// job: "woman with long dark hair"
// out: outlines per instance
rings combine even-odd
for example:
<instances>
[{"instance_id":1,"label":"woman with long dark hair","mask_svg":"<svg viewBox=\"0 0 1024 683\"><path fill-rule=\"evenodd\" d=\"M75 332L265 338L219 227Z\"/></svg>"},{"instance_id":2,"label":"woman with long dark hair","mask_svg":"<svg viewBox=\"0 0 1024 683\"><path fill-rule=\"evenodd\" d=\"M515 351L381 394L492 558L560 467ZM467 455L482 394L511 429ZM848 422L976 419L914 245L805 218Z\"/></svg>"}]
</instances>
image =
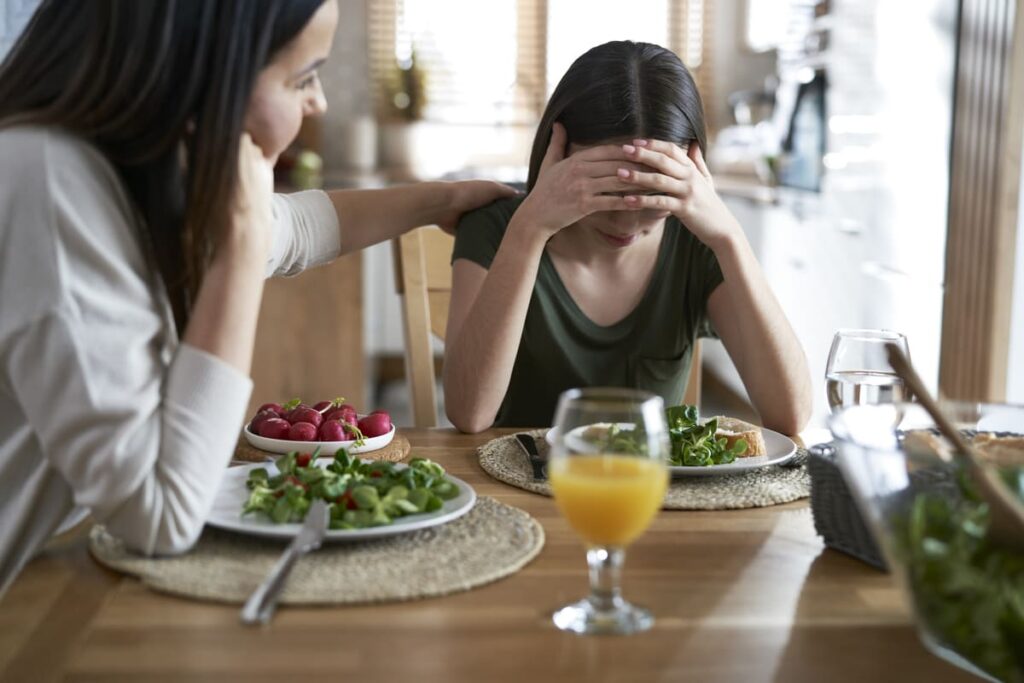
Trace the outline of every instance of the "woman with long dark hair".
<instances>
[{"instance_id":1,"label":"woman with long dark hair","mask_svg":"<svg viewBox=\"0 0 1024 683\"><path fill-rule=\"evenodd\" d=\"M682 400L696 337L718 334L733 360L766 427L793 434L803 427L810 413L810 380L803 351L764 277L741 228L714 191L704 159L706 137L701 98L689 72L674 53L655 45L622 41L596 46L575 61L555 89L538 128L530 161L527 197L503 199L463 217L453 253L453 290L446 337L445 394L448 417L461 430L475 432L493 425L521 427L551 424L558 395L567 388L585 386L634 386L660 394L670 406Z\"/></svg>"},{"instance_id":2,"label":"woman with long dark hair","mask_svg":"<svg viewBox=\"0 0 1024 683\"><path fill-rule=\"evenodd\" d=\"M44 2L0 68L0 520L0 592L31 556L78 506L143 553L179 552L197 538L235 443L251 391L249 373L263 280L267 274L292 274L426 223L453 227L460 213L514 192L491 182L431 183L377 191L310 192L274 197L271 167L295 137L304 117L325 110L316 70L328 55L338 17L337 0L51 0Z\"/></svg>"}]
</instances>

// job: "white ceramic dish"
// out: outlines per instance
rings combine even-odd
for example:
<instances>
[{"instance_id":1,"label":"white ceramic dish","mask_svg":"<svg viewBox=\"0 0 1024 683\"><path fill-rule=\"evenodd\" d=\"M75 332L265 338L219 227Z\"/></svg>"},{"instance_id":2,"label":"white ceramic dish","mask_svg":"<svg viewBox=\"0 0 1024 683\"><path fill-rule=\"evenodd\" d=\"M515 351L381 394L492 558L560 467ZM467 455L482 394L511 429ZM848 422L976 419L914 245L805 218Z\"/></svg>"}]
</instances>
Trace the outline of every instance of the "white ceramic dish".
<instances>
[{"instance_id":1,"label":"white ceramic dish","mask_svg":"<svg viewBox=\"0 0 1024 683\"><path fill-rule=\"evenodd\" d=\"M279 472L272 463L254 463L247 465L229 468L226 472L206 523L211 526L230 531L254 536L285 539L293 538L300 530L301 524L275 524L262 515L253 513L243 517L241 513L249 494L246 484L250 470L261 467L266 468L272 477ZM451 475L446 475L448 479L459 487L460 495L444 502L443 508L435 512L399 517L391 525L358 529L342 529L328 530L325 539L329 541L360 541L396 535L447 523L467 513L475 505L476 493L469 484ZM331 459L324 458L318 461L317 465L323 467L330 463ZM395 468L404 469L407 465L396 463Z\"/></svg>"},{"instance_id":2,"label":"white ceramic dish","mask_svg":"<svg viewBox=\"0 0 1024 683\"><path fill-rule=\"evenodd\" d=\"M332 456L340 448L346 448L350 454L363 454L380 449L388 445L393 440L396 430L393 424L389 433L374 437L365 438L363 446L355 446L355 440L330 442L310 441L297 441L267 438L252 433L247 424L243 431L245 437L249 444L258 449L274 453L285 454L292 451L311 452L319 446L321 456Z\"/></svg>"}]
</instances>

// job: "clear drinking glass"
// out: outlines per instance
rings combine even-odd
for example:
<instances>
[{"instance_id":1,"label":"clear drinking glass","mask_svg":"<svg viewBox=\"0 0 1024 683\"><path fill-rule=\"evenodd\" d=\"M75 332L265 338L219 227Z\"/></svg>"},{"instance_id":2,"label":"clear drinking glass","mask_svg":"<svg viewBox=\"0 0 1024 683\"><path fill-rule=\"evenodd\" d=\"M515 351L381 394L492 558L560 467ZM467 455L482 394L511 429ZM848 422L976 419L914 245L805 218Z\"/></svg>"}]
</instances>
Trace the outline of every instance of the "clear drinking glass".
<instances>
[{"instance_id":1,"label":"clear drinking glass","mask_svg":"<svg viewBox=\"0 0 1024 683\"><path fill-rule=\"evenodd\" d=\"M873 405L902 402L909 399L903 381L888 363L885 346L890 343L898 344L909 359L909 350L906 337L901 333L885 330L853 329L841 329L834 336L826 367L826 391L830 412L835 415L840 409L856 405Z\"/></svg>"},{"instance_id":2,"label":"clear drinking glass","mask_svg":"<svg viewBox=\"0 0 1024 683\"><path fill-rule=\"evenodd\" d=\"M649 629L654 621L649 611L626 602L621 595L620 580L626 547L644 532L662 505L669 478L667 463L670 448L662 398L649 393L630 389L589 388L564 391L558 404L554 426L547 437L550 444L549 477L558 509L587 546L591 591L587 598L559 609L552 617L557 628L583 634L628 634Z\"/></svg>"}]
</instances>

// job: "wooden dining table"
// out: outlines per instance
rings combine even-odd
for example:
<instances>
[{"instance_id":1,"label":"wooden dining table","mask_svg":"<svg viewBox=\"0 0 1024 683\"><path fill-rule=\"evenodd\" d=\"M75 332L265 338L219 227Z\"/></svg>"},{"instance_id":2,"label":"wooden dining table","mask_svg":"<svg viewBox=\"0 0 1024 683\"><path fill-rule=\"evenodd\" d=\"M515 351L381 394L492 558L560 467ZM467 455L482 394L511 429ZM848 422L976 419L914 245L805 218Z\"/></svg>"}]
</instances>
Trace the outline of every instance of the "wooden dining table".
<instances>
[{"instance_id":1,"label":"wooden dining table","mask_svg":"<svg viewBox=\"0 0 1024 683\"><path fill-rule=\"evenodd\" d=\"M403 681L742 681L967 681L975 679L928 653L919 641L893 577L824 546L815 532L807 500L765 508L721 511L661 511L647 532L628 550L623 583L625 598L650 608L657 619L652 631L632 636L581 636L557 631L549 619L553 610L587 593L585 550L550 499L491 479L477 463L477 447L508 429L466 436L449 430L405 430L414 454L436 460L479 492L531 513L543 526L547 544L534 560L512 576L466 592L410 602L338 607L281 607L270 625L253 628L240 624L238 606L198 602L153 592L134 578L105 569L89 557L86 524L54 540L23 571L0 602L0 681L53 681Z\"/></svg>"}]
</instances>

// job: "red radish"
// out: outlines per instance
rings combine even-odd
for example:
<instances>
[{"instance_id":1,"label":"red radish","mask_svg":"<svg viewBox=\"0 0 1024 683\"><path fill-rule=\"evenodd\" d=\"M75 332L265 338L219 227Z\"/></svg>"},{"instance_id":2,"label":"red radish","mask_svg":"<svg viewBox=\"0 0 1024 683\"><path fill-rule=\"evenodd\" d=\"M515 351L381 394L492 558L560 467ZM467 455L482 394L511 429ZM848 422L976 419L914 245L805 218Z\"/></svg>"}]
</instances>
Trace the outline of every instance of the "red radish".
<instances>
[{"instance_id":1,"label":"red radish","mask_svg":"<svg viewBox=\"0 0 1024 683\"><path fill-rule=\"evenodd\" d=\"M301 467L308 467L312 459L312 455L309 453L301 453L296 456L296 466Z\"/></svg>"},{"instance_id":2,"label":"red radish","mask_svg":"<svg viewBox=\"0 0 1024 683\"><path fill-rule=\"evenodd\" d=\"M300 406L291 411L286 418L293 426L299 423L307 423L312 424L314 428L319 427L323 420L323 416L317 411L307 406Z\"/></svg>"},{"instance_id":3,"label":"red radish","mask_svg":"<svg viewBox=\"0 0 1024 683\"><path fill-rule=\"evenodd\" d=\"M278 439L287 439L291 426L286 420L279 418L268 418L261 423L258 431L259 435L267 438Z\"/></svg>"},{"instance_id":4,"label":"red radish","mask_svg":"<svg viewBox=\"0 0 1024 683\"><path fill-rule=\"evenodd\" d=\"M317 432L317 427L311 423L305 422L296 422L290 426L287 438L294 441L312 441L316 440Z\"/></svg>"},{"instance_id":5,"label":"red radish","mask_svg":"<svg viewBox=\"0 0 1024 683\"><path fill-rule=\"evenodd\" d=\"M293 403L288 403L284 408L284 412L282 416L285 419L291 421L291 415L297 411L304 409L312 409L308 404L302 403L295 404Z\"/></svg>"},{"instance_id":6,"label":"red radish","mask_svg":"<svg viewBox=\"0 0 1024 683\"><path fill-rule=\"evenodd\" d=\"M271 411L277 416L281 416L285 412L281 405L276 403L265 403L258 409L257 414L263 413L267 411Z\"/></svg>"},{"instance_id":7,"label":"red radish","mask_svg":"<svg viewBox=\"0 0 1024 683\"><path fill-rule=\"evenodd\" d=\"M346 440L345 432L342 422L335 420L328 420L322 423L318 431L318 438L320 441L333 442Z\"/></svg>"},{"instance_id":8,"label":"red radish","mask_svg":"<svg viewBox=\"0 0 1024 683\"><path fill-rule=\"evenodd\" d=\"M319 412L323 413L325 409L326 409L334 404L330 401L323 401L316 403L313 407L313 409Z\"/></svg>"},{"instance_id":9,"label":"red radish","mask_svg":"<svg viewBox=\"0 0 1024 683\"><path fill-rule=\"evenodd\" d=\"M251 421L249 424L249 431L254 434L258 434L260 426L262 423L269 419L278 419L279 416L273 412L268 410L259 412Z\"/></svg>"},{"instance_id":10,"label":"red radish","mask_svg":"<svg viewBox=\"0 0 1024 683\"><path fill-rule=\"evenodd\" d=\"M336 420L355 426L358 421L358 417L354 410L349 407L340 408L329 411L325 417L325 421Z\"/></svg>"},{"instance_id":11,"label":"red radish","mask_svg":"<svg viewBox=\"0 0 1024 683\"><path fill-rule=\"evenodd\" d=\"M374 437L388 434L391 430L392 426L390 416L386 413L381 412L371 414L358 421L358 426L365 437Z\"/></svg>"}]
</instances>

